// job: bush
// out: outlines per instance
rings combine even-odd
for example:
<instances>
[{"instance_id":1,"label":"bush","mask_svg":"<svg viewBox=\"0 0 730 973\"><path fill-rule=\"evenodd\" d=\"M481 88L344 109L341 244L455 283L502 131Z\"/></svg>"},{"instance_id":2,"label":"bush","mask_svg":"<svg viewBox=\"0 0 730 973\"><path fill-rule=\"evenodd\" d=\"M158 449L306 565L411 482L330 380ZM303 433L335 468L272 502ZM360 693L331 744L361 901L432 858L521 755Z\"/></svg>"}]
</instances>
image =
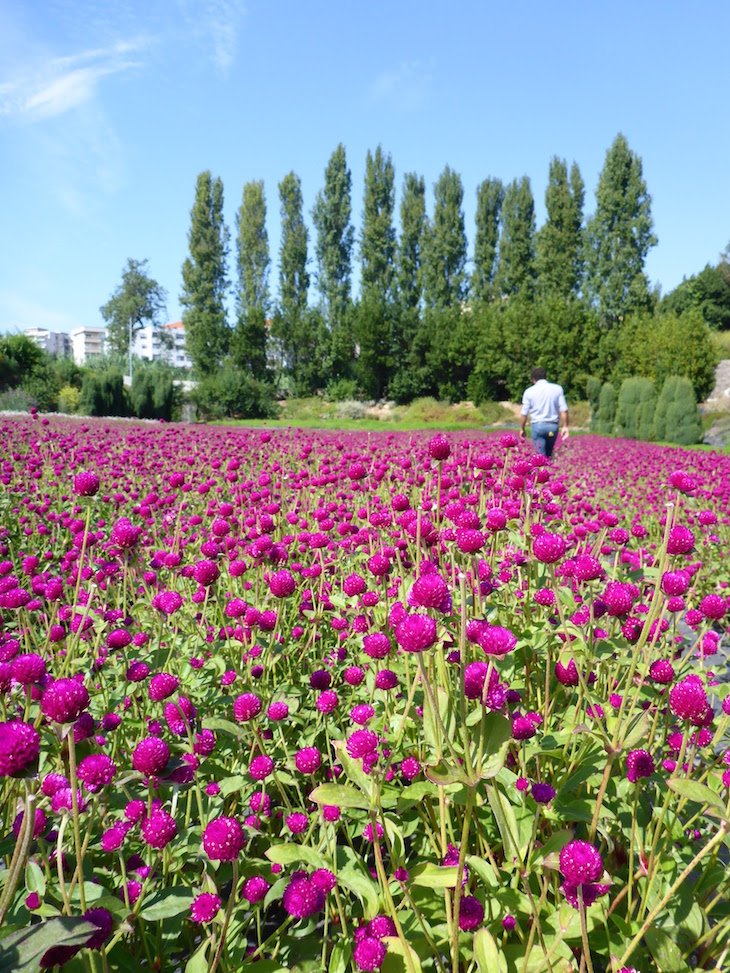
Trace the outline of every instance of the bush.
<instances>
[{"instance_id":1,"label":"bush","mask_svg":"<svg viewBox=\"0 0 730 973\"><path fill-rule=\"evenodd\" d=\"M590 407L590 420L592 424L597 417L599 405L599 401L601 389L601 380L594 376L590 376L587 380L586 385L586 394Z\"/></svg>"},{"instance_id":2,"label":"bush","mask_svg":"<svg viewBox=\"0 0 730 973\"><path fill-rule=\"evenodd\" d=\"M202 417L209 419L238 418L277 418L279 413L273 386L267 382L259 381L246 373L226 365L220 372L205 379L190 393L190 398L197 406Z\"/></svg>"},{"instance_id":3,"label":"bush","mask_svg":"<svg viewBox=\"0 0 730 973\"><path fill-rule=\"evenodd\" d=\"M155 367L139 369L134 373L130 395L132 410L135 416L148 419L162 419L169 421L172 417L174 394L173 382L169 371L163 368Z\"/></svg>"},{"instance_id":4,"label":"bush","mask_svg":"<svg viewBox=\"0 0 730 973\"><path fill-rule=\"evenodd\" d=\"M60 389L58 397L58 407L60 412L67 414L74 414L79 410L80 400L80 394L79 389L71 385L67 385Z\"/></svg>"},{"instance_id":5,"label":"bush","mask_svg":"<svg viewBox=\"0 0 730 973\"><path fill-rule=\"evenodd\" d=\"M669 376L665 381L657 403L654 418L654 435L657 440L685 446L699 443L702 438L702 423L692 383L689 379L677 376Z\"/></svg>"},{"instance_id":6,"label":"bush","mask_svg":"<svg viewBox=\"0 0 730 973\"><path fill-rule=\"evenodd\" d=\"M328 401L333 402L343 402L355 399L358 391L356 380L344 378L338 378L330 381L327 385L325 391L325 395Z\"/></svg>"},{"instance_id":7,"label":"bush","mask_svg":"<svg viewBox=\"0 0 730 973\"><path fill-rule=\"evenodd\" d=\"M598 409L595 421L591 423L591 429L596 432L606 435L613 435L615 429L616 411L617 405L615 387L609 382L605 382L601 388L598 404Z\"/></svg>"},{"instance_id":8,"label":"bush","mask_svg":"<svg viewBox=\"0 0 730 973\"><path fill-rule=\"evenodd\" d=\"M114 370L110 370L102 372L88 371L84 377L80 397L80 408L84 414L92 416L123 416L128 414L127 400L121 372Z\"/></svg>"},{"instance_id":9,"label":"bush","mask_svg":"<svg viewBox=\"0 0 730 973\"><path fill-rule=\"evenodd\" d=\"M28 412L30 408L36 406L36 402L25 389L18 388L13 389L9 389L0 393L0 412Z\"/></svg>"},{"instance_id":10,"label":"bush","mask_svg":"<svg viewBox=\"0 0 730 973\"><path fill-rule=\"evenodd\" d=\"M653 384L650 379L633 377L624 380L620 388L616 416L616 430L618 435L622 437L647 441L652 437L654 412L656 408L656 396Z\"/></svg>"}]
</instances>

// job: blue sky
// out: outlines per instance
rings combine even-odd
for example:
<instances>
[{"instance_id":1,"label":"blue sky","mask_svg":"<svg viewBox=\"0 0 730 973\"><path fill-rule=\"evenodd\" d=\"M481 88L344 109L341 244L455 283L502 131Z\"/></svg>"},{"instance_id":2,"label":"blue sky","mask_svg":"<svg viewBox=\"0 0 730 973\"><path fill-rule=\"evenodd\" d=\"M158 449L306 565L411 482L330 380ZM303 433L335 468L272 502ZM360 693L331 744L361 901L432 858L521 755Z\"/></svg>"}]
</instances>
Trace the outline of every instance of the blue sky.
<instances>
[{"instance_id":1,"label":"blue sky","mask_svg":"<svg viewBox=\"0 0 730 973\"><path fill-rule=\"evenodd\" d=\"M353 182L353 224L360 226L365 156L379 144L394 158L398 208L402 178L410 170L425 176L430 213L433 185L446 163L462 175L469 247L473 244L475 188L485 177L530 177L541 225L549 162L554 155L577 162L586 184L586 215L594 210L594 192L607 149L620 130L642 160L659 243L648 256L647 273L666 292L717 258L730 239L730 128L727 122L727 40L730 35L730 5L725 2L573 2L388 0L143 0L5 0L0 7L0 135L2 230L0 237L0 332L38 326L59 330L102 323L99 310L119 284L127 258L149 259L149 273L168 290L168 320L180 317L181 271L197 174L206 168L223 179L227 222L235 237L235 214L245 182L263 178L267 197L272 291L277 289L279 237L278 182L292 169L301 177L310 238L310 270L315 271L311 211L329 156L340 141L345 145Z\"/></svg>"}]
</instances>

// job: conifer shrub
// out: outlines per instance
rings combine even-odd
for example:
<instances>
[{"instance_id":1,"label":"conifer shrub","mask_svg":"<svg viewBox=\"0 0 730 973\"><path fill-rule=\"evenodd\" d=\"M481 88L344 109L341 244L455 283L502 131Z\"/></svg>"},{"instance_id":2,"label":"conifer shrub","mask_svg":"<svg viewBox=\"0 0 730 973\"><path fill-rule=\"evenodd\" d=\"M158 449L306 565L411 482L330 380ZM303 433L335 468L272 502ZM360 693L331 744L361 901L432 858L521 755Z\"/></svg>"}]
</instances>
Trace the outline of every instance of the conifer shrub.
<instances>
[{"instance_id":1,"label":"conifer shrub","mask_svg":"<svg viewBox=\"0 0 730 973\"><path fill-rule=\"evenodd\" d=\"M702 440L702 424L694 390L690 379L677 376L669 376L665 381L658 399L654 416L654 435L657 440L674 443L685 446L696 444Z\"/></svg>"},{"instance_id":2,"label":"conifer shrub","mask_svg":"<svg viewBox=\"0 0 730 973\"><path fill-rule=\"evenodd\" d=\"M592 427L598 415L599 402L601 387L600 379L594 376L589 376L586 383L586 396L588 400L590 408L590 417Z\"/></svg>"},{"instance_id":3,"label":"conifer shrub","mask_svg":"<svg viewBox=\"0 0 730 973\"><path fill-rule=\"evenodd\" d=\"M173 381L170 374L161 368L146 368L135 371L132 382L130 395L132 410L136 417L150 419L162 419L168 421L172 418L174 395Z\"/></svg>"},{"instance_id":4,"label":"conifer shrub","mask_svg":"<svg viewBox=\"0 0 730 973\"><path fill-rule=\"evenodd\" d=\"M624 380L619 392L616 416L616 429L618 436L645 441L650 439L652 435L654 414L656 407L656 397L653 383L649 378L631 377Z\"/></svg>"},{"instance_id":5,"label":"conifer shrub","mask_svg":"<svg viewBox=\"0 0 730 973\"><path fill-rule=\"evenodd\" d=\"M613 435L615 430L617 401L615 387L609 382L605 382L601 388L598 404L598 411L594 422L591 423L591 430L606 435Z\"/></svg>"},{"instance_id":6,"label":"conifer shrub","mask_svg":"<svg viewBox=\"0 0 730 973\"><path fill-rule=\"evenodd\" d=\"M123 416L128 413L127 398L124 387L122 373L116 370L109 370L104 372L88 371L84 377L80 397L80 408L83 413L90 416Z\"/></svg>"}]
</instances>

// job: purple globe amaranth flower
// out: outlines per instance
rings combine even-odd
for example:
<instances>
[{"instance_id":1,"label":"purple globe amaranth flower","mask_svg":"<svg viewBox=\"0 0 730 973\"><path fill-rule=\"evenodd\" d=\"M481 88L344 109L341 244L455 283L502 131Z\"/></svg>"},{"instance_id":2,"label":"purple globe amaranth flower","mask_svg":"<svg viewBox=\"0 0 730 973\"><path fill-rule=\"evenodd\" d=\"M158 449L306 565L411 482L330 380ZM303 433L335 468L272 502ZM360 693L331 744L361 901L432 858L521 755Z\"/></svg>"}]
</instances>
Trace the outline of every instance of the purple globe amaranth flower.
<instances>
[{"instance_id":1,"label":"purple globe amaranth flower","mask_svg":"<svg viewBox=\"0 0 730 973\"><path fill-rule=\"evenodd\" d=\"M339 698L337 692L334 690L324 690L318 697L316 703L316 707L318 711L324 714L328 714L334 711L339 706Z\"/></svg>"},{"instance_id":2,"label":"purple globe amaranth flower","mask_svg":"<svg viewBox=\"0 0 730 973\"><path fill-rule=\"evenodd\" d=\"M485 654L489 656L503 656L512 651L515 647L517 642L517 638L510 630L500 626L483 625L479 633L478 641Z\"/></svg>"},{"instance_id":3,"label":"purple globe amaranth flower","mask_svg":"<svg viewBox=\"0 0 730 973\"><path fill-rule=\"evenodd\" d=\"M447 439L442 434L437 434L428 442L428 453L430 457L438 462L448 459L451 453L451 448Z\"/></svg>"},{"instance_id":4,"label":"purple globe amaranth flower","mask_svg":"<svg viewBox=\"0 0 730 973\"><path fill-rule=\"evenodd\" d=\"M545 531L533 540L533 554L540 562L549 564L557 562L564 556L566 549L566 543L563 536Z\"/></svg>"},{"instance_id":5,"label":"purple globe amaranth flower","mask_svg":"<svg viewBox=\"0 0 730 973\"><path fill-rule=\"evenodd\" d=\"M240 695L234 700L233 709L234 718L239 722L246 722L254 718L261 712L262 706L261 699L256 695L252 693L245 693Z\"/></svg>"},{"instance_id":6,"label":"purple globe amaranth flower","mask_svg":"<svg viewBox=\"0 0 730 973\"><path fill-rule=\"evenodd\" d=\"M286 816L285 821L287 827L292 834L302 834L307 830L308 824L308 820L307 815L301 812L294 812Z\"/></svg>"},{"instance_id":7,"label":"purple globe amaranth flower","mask_svg":"<svg viewBox=\"0 0 730 973\"><path fill-rule=\"evenodd\" d=\"M559 868L568 883L572 885L578 885L597 882L603 872L603 862L599 851L588 842L577 840L568 842L561 850L559 858Z\"/></svg>"},{"instance_id":8,"label":"purple globe amaranth flower","mask_svg":"<svg viewBox=\"0 0 730 973\"><path fill-rule=\"evenodd\" d=\"M451 611L452 604L451 595L446 581L437 573L423 575L416 580L410 593L409 604L416 607L431 608L446 613Z\"/></svg>"},{"instance_id":9,"label":"purple globe amaranth flower","mask_svg":"<svg viewBox=\"0 0 730 973\"><path fill-rule=\"evenodd\" d=\"M542 782L535 782L531 788L531 794L536 803L541 804L547 804L555 797L556 793L555 789L549 784Z\"/></svg>"},{"instance_id":10,"label":"purple globe amaranth flower","mask_svg":"<svg viewBox=\"0 0 730 973\"><path fill-rule=\"evenodd\" d=\"M485 526L492 532L496 532L505 528L507 523L507 516L503 509L495 507L488 510L485 517Z\"/></svg>"},{"instance_id":11,"label":"purple globe amaranth flower","mask_svg":"<svg viewBox=\"0 0 730 973\"><path fill-rule=\"evenodd\" d=\"M197 715L197 710L190 700L183 696L179 696L176 702L167 703L164 709L165 720L171 732L177 736L185 736L188 728Z\"/></svg>"},{"instance_id":12,"label":"purple globe amaranth flower","mask_svg":"<svg viewBox=\"0 0 730 973\"><path fill-rule=\"evenodd\" d=\"M232 861L238 857L245 844L245 834L239 821L235 818L221 816L210 821L206 826L203 832L202 839L203 848L210 859L217 861Z\"/></svg>"},{"instance_id":13,"label":"purple globe amaranth flower","mask_svg":"<svg viewBox=\"0 0 730 973\"><path fill-rule=\"evenodd\" d=\"M641 778L648 777L654 773L655 767L655 763L653 758L649 752L643 749L631 750L627 755L627 778L630 782L634 783Z\"/></svg>"},{"instance_id":14,"label":"purple globe amaranth flower","mask_svg":"<svg viewBox=\"0 0 730 973\"><path fill-rule=\"evenodd\" d=\"M456 544L458 549L463 553L470 554L474 554L481 550L486 545L486 538L481 530L469 528L459 528L456 532Z\"/></svg>"},{"instance_id":15,"label":"purple globe amaranth flower","mask_svg":"<svg viewBox=\"0 0 730 973\"><path fill-rule=\"evenodd\" d=\"M41 682L46 674L46 664L44 659L39 655L34 653L15 655L10 664L10 672L13 679L24 685L29 685Z\"/></svg>"},{"instance_id":16,"label":"purple globe amaranth flower","mask_svg":"<svg viewBox=\"0 0 730 973\"><path fill-rule=\"evenodd\" d=\"M632 584L610 581L606 586L602 595L601 599L606 606L607 613L612 617L623 617L629 614L633 606L636 595L636 589Z\"/></svg>"},{"instance_id":17,"label":"purple globe amaranth flower","mask_svg":"<svg viewBox=\"0 0 730 973\"><path fill-rule=\"evenodd\" d=\"M380 939L373 935L366 934L356 942L353 953L353 959L357 968L365 973L373 973L381 968L387 956L387 947Z\"/></svg>"},{"instance_id":18,"label":"purple globe amaranth flower","mask_svg":"<svg viewBox=\"0 0 730 973\"><path fill-rule=\"evenodd\" d=\"M163 739L156 737L146 737L139 741L134 750L132 757L132 764L135 770L148 776L154 776L160 773L168 763L170 756L169 746Z\"/></svg>"},{"instance_id":19,"label":"purple globe amaranth flower","mask_svg":"<svg viewBox=\"0 0 730 973\"><path fill-rule=\"evenodd\" d=\"M581 555L575 559L573 565L573 577L580 581L589 581L599 579L603 574L603 567L599 559L590 555Z\"/></svg>"},{"instance_id":20,"label":"purple globe amaranth flower","mask_svg":"<svg viewBox=\"0 0 730 973\"><path fill-rule=\"evenodd\" d=\"M131 550L136 547L143 532L141 527L132 524L128 518L122 517L117 521L112 530L111 535L112 544L123 550Z\"/></svg>"},{"instance_id":21,"label":"purple globe amaranth flower","mask_svg":"<svg viewBox=\"0 0 730 973\"><path fill-rule=\"evenodd\" d=\"M282 569L271 575L269 579L269 586L272 593L275 597L284 598L291 596L296 590L296 580L289 570Z\"/></svg>"},{"instance_id":22,"label":"purple globe amaranth flower","mask_svg":"<svg viewBox=\"0 0 730 973\"><path fill-rule=\"evenodd\" d=\"M700 604L699 609L707 619L716 620L720 620L725 616L727 609L727 603L725 598L718 594L711 594L704 597Z\"/></svg>"},{"instance_id":23,"label":"purple globe amaranth flower","mask_svg":"<svg viewBox=\"0 0 730 973\"><path fill-rule=\"evenodd\" d=\"M183 601L182 596L176 591L162 591L155 595L152 600L152 607L164 614L170 616L182 607Z\"/></svg>"},{"instance_id":24,"label":"purple globe amaranth flower","mask_svg":"<svg viewBox=\"0 0 730 973\"><path fill-rule=\"evenodd\" d=\"M669 684L673 682L675 675L675 671L670 661L660 659L651 663L649 670L649 678L654 682L661 685Z\"/></svg>"},{"instance_id":25,"label":"purple globe amaranth flower","mask_svg":"<svg viewBox=\"0 0 730 973\"><path fill-rule=\"evenodd\" d=\"M177 835L177 826L173 817L160 807L154 808L150 815L142 819L141 826L141 831L143 839L148 846L160 850L166 846Z\"/></svg>"},{"instance_id":26,"label":"purple globe amaranth flower","mask_svg":"<svg viewBox=\"0 0 730 973\"><path fill-rule=\"evenodd\" d=\"M378 738L374 732L366 729L362 729L354 732L347 740L346 746L348 753L351 757L356 759L364 757L377 750Z\"/></svg>"},{"instance_id":27,"label":"purple globe amaranth flower","mask_svg":"<svg viewBox=\"0 0 730 973\"><path fill-rule=\"evenodd\" d=\"M208 587L214 583L221 574L217 565L214 561L205 559L197 562L193 567L193 579L200 585L204 587Z\"/></svg>"},{"instance_id":28,"label":"purple globe amaranth flower","mask_svg":"<svg viewBox=\"0 0 730 973\"><path fill-rule=\"evenodd\" d=\"M695 541L694 535L691 529L682 525L678 525L670 528L667 544L667 552L672 555L683 555L687 554L693 549Z\"/></svg>"},{"instance_id":29,"label":"purple globe amaranth flower","mask_svg":"<svg viewBox=\"0 0 730 973\"><path fill-rule=\"evenodd\" d=\"M74 479L74 492L77 496L86 497L90 497L96 495L100 487L100 480L97 474L90 471L78 473Z\"/></svg>"},{"instance_id":30,"label":"purple globe amaranth flower","mask_svg":"<svg viewBox=\"0 0 730 973\"><path fill-rule=\"evenodd\" d=\"M518 715L512 719L512 735L515 740L523 740L531 738L536 734L537 730L536 724L528 716Z\"/></svg>"},{"instance_id":31,"label":"purple globe amaranth flower","mask_svg":"<svg viewBox=\"0 0 730 973\"><path fill-rule=\"evenodd\" d=\"M389 638L384 633L376 632L364 636L363 641L363 651L368 657L376 660L385 658L390 654L391 648L391 644Z\"/></svg>"},{"instance_id":32,"label":"purple globe amaranth flower","mask_svg":"<svg viewBox=\"0 0 730 973\"><path fill-rule=\"evenodd\" d=\"M436 622L429 615L412 613L405 616L398 624L396 628L396 640L401 648L405 651L414 653L426 650L436 642L437 634Z\"/></svg>"},{"instance_id":33,"label":"purple globe amaranth flower","mask_svg":"<svg viewBox=\"0 0 730 973\"><path fill-rule=\"evenodd\" d=\"M682 570L664 572L661 578L660 586L663 593L670 597L684 595L690 586L691 578L689 572Z\"/></svg>"},{"instance_id":34,"label":"purple globe amaranth flower","mask_svg":"<svg viewBox=\"0 0 730 973\"><path fill-rule=\"evenodd\" d=\"M111 758L104 754L92 754L84 758L79 764L77 772L78 777L84 784L90 793L94 793L111 783L116 773L117 768Z\"/></svg>"},{"instance_id":35,"label":"purple globe amaranth flower","mask_svg":"<svg viewBox=\"0 0 730 973\"><path fill-rule=\"evenodd\" d=\"M150 681L148 691L149 698L154 701L161 701L168 698L176 692L180 684L180 680L171 673L163 672L154 675Z\"/></svg>"},{"instance_id":36,"label":"purple globe amaranth flower","mask_svg":"<svg viewBox=\"0 0 730 973\"><path fill-rule=\"evenodd\" d=\"M297 919L306 918L321 910L325 904L326 896L324 892L312 883L305 873L296 872L284 892L282 899L282 905L288 914Z\"/></svg>"},{"instance_id":37,"label":"purple globe amaranth flower","mask_svg":"<svg viewBox=\"0 0 730 973\"><path fill-rule=\"evenodd\" d=\"M476 897L466 895L461 900L459 918L459 930L467 932L475 930L481 926L484 919L484 908L481 902Z\"/></svg>"},{"instance_id":38,"label":"purple globe amaranth flower","mask_svg":"<svg viewBox=\"0 0 730 973\"><path fill-rule=\"evenodd\" d=\"M375 688L381 690L393 690L398 684L398 678L395 672L389 669L381 669L376 675L375 684Z\"/></svg>"},{"instance_id":39,"label":"purple globe amaranth flower","mask_svg":"<svg viewBox=\"0 0 730 973\"><path fill-rule=\"evenodd\" d=\"M90 699L88 691L83 684L72 678L61 678L52 683L45 691L41 700L41 708L45 716L54 722L62 724L74 722L89 705Z\"/></svg>"},{"instance_id":40,"label":"purple globe amaranth flower","mask_svg":"<svg viewBox=\"0 0 730 973\"><path fill-rule=\"evenodd\" d=\"M295 756L295 766L300 773L309 774L315 773L321 764L321 754L317 747L307 747L299 750Z\"/></svg>"},{"instance_id":41,"label":"purple globe amaranth flower","mask_svg":"<svg viewBox=\"0 0 730 973\"><path fill-rule=\"evenodd\" d=\"M245 899L251 904L255 904L263 900L268 892L270 887L269 883L261 876L253 876L245 880L243 885L241 895Z\"/></svg>"},{"instance_id":42,"label":"purple globe amaranth flower","mask_svg":"<svg viewBox=\"0 0 730 973\"><path fill-rule=\"evenodd\" d=\"M252 759L249 766L249 776L255 781L263 781L271 774L274 768L274 762L271 757L265 754L259 754Z\"/></svg>"},{"instance_id":43,"label":"purple globe amaranth flower","mask_svg":"<svg viewBox=\"0 0 730 973\"><path fill-rule=\"evenodd\" d=\"M203 892L195 897L191 906L191 919L198 924L203 924L211 922L215 917L221 907L221 900L216 894Z\"/></svg>"},{"instance_id":44,"label":"purple globe amaranth flower","mask_svg":"<svg viewBox=\"0 0 730 973\"><path fill-rule=\"evenodd\" d=\"M271 720L276 722L284 720L289 716L289 707L287 703L283 701L276 701L267 708L267 717Z\"/></svg>"},{"instance_id":45,"label":"purple globe amaranth flower","mask_svg":"<svg viewBox=\"0 0 730 973\"><path fill-rule=\"evenodd\" d=\"M689 675L673 687L669 695L669 703L672 714L697 726L705 725L712 720L712 710L709 704L704 686L700 677L696 675Z\"/></svg>"}]
</instances>

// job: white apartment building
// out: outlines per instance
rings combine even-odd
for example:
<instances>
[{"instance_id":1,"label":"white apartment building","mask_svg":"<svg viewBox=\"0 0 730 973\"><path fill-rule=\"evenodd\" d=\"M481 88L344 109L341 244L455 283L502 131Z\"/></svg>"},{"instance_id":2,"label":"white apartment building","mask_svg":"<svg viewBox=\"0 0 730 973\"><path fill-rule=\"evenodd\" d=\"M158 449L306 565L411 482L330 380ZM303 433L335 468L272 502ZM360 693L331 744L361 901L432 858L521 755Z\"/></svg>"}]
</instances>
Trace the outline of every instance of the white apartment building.
<instances>
[{"instance_id":1,"label":"white apartment building","mask_svg":"<svg viewBox=\"0 0 730 973\"><path fill-rule=\"evenodd\" d=\"M163 360L176 367L189 369L193 366L185 348L185 329L182 321L165 324L162 328L155 328L149 325L142 328L135 335L133 346L133 355L152 361Z\"/></svg>"},{"instance_id":2,"label":"white apartment building","mask_svg":"<svg viewBox=\"0 0 730 973\"><path fill-rule=\"evenodd\" d=\"M63 332L54 332L47 329L37 327L25 328L25 335L37 345L49 354L58 357L65 357L71 354L72 347L70 334Z\"/></svg>"},{"instance_id":3,"label":"white apartment building","mask_svg":"<svg viewBox=\"0 0 730 973\"><path fill-rule=\"evenodd\" d=\"M71 341L73 349L73 356L77 365L83 365L92 360L100 358L104 352L106 336L106 328L100 327L82 327L71 331Z\"/></svg>"}]
</instances>

